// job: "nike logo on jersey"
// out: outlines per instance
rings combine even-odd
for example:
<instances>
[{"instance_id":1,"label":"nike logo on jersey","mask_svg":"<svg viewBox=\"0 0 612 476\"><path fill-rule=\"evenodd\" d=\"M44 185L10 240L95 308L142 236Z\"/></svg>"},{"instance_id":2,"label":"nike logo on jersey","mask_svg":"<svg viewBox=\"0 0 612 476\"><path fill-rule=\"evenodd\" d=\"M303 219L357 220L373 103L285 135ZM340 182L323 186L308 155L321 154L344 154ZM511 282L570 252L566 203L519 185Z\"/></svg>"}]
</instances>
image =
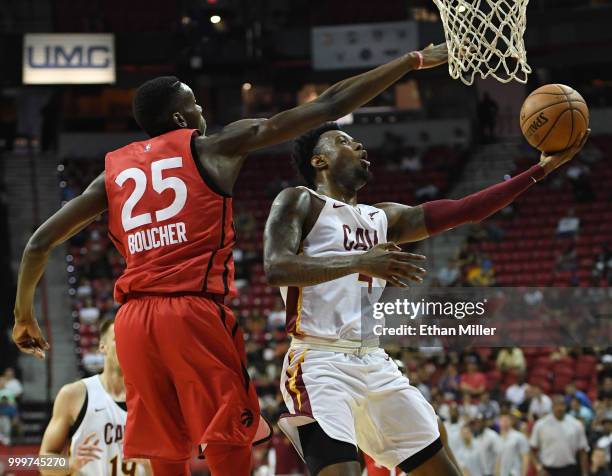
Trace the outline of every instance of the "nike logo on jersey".
<instances>
[{"instance_id":1,"label":"nike logo on jersey","mask_svg":"<svg viewBox=\"0 0 612 476\"><path fill-rule=\"evenodd\" d=\"M379 214L379 211L375 211L377 212L372 212L368 214L371 220L372 219L373 221L374 214L375 216L378 212Z\"/></svg>"},{"instance_id":2,"label":"nike logo on jersey","mask_svg":"<svg viewBox=\"0 0 612 476\"><path fill-rule=\"evenodd\" d=\"M99 412L104 410L106 408L102 407L104 408L99 408L93 409L96 411L94 412Z\"/></svg>"},{"instance_id":3,"label":"nike logo on jersey","mask_svg":"<svg viewBox=\"0 0 612 476\"><path fill-rule=\"evenodd\" d=\"M333 208L340 208L346 206L344 205L338 205L334 203L333 206Z\"/></svg>"}]
</instances>

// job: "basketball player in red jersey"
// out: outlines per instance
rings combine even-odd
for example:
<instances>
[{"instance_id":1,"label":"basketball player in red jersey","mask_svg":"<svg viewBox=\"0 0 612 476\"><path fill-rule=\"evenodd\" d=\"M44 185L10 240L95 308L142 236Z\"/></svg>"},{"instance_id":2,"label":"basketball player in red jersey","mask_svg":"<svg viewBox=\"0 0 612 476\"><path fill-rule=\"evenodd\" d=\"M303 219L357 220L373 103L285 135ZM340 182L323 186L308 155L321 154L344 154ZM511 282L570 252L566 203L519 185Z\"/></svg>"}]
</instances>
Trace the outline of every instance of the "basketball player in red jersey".
<instances>
[{"instance_id":1,"label":"basketball player in red jersey","mask_svg":"<svg viewBox=\"0 0 612 476\"><path fill-rule=\"evenodd\" d=\"M250 444L259 439L258 428L267 426L261 424L256 393L246 371L242 334L230 309L224 303L224 297L234 292L232 252L235 237L232 220L232 190L247 153L289 140L326 121L343 116L370 100L411 70L435 67L448 61L446 45L431 46L421 51L409 53L375 69L337 83L313 101L266 119L245 119L229 125L215 135L205 136L206 123L191 89L174 77L159 77L140 86L134 100L134 117L151 139L130 144L107 155L104 171L82 194L64 206L36 231L26 246L19 274L13 338L21 351L43 358L48 347L34 318L33 301L35 287L43 273L51 250L84 228L102 212L109 210L109 234L126 261L126 271L116 282L115 299L123 305L117 315L115 327L118 357L125 376L128 416L124 446L125 458L150 458L156 476L189 474L187 462L195 445L201 444L214 476L238 476L250 474Z\"/></svg>"}]
</instances>

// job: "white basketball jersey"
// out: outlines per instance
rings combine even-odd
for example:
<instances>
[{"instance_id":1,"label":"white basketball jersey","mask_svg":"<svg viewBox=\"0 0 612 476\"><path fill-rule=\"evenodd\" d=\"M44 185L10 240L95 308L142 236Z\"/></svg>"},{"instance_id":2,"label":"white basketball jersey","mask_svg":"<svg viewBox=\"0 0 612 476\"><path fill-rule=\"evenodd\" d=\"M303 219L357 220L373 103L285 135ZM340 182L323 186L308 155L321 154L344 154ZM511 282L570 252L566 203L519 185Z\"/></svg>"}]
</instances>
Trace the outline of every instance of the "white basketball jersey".
<instances>
[{"instance_id":1,"label":"white basketball jersey","mask_svg":"<svg viewBox=\"0 0 612 476\"><path fill-rule=\"evenodd\" d=\"M98 445L102 450L100 454L100 459L92 461L83 466L77 474L81 476L141 476L146 474L144 466L131 462L123 462L122 452L127 412L117 404L104 388L101 382L99 374L82 380L86 387L87 393L87 401L86 408L83 418L71 439L70 451L71 455L76 451L76 447L92 433L97 433Z\"/></svg>"},{"instance_id":2,"label":"white basketball jersey","mask_svg":"<svg viewBox=\"0 0 612 476\"><path fill-rule=\"evenodd\" d=\"M327 339L361 341L361 307L362 291L364 287L368 290L370 302L378 301L387 281L357 274L352 274L331 281L312 286L281 288L281 292L286 305L286 322L287 332L297 337L306 336ZM360 204L353 206L306 189L312 194L326 202L314 226L302 243L302 253L307 256L320 257L330 257L364 253L376 245L387 241L387 219L384 211L374 207Z\"/></svg>"}]
</instances>

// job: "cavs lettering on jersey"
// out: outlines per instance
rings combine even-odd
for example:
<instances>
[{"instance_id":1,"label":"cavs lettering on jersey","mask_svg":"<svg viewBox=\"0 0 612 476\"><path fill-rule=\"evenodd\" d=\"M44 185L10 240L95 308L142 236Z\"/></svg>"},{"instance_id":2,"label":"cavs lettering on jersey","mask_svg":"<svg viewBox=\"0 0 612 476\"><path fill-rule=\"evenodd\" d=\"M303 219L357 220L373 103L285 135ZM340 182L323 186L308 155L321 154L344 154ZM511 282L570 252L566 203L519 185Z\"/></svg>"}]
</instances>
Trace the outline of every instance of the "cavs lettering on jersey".
<instances>
[{"instance_id":1,"label":"cavs lettering on jersey","mask_svg":"<svg viewBox=\"0 0 612 476\"><path fill-rule=\"evenodd\" d=\"M324 283L300 288L290 287L281 289L287 312L286 321L287 331L293 335L332 339L361 340L361 309L362 287L369 289L371 302L378 300L386 281L357 274L352 274ZM385 243L387 239L387 219L384 211L368 205L350 205L305 189L326 202L314 226L302 243L302 253L307 256L326 257L364 253L379 243Z\"/></svg>"},{"instance_id":2,"label":"cavs lettering on jersey","mask_svg":"<svg viewBox=\"0 0 612 476\"><path fill-rule=\"evenodd\" d=\"M83 410L79 416L81 420L71 438L70 452L72 455L76 451L76 447L92 433L97 433L98 445L102 450L99 459L90 462L83 466L77 474L81 476L120 476L124 475L141 476L146 474L144 467L132 462L123 462L122 457L123 439L127 414L126 410L118 405L105 390L98 375L82 380L86 387L86 398Z\"/></svg>"},{"instance_id":3,"label":"cavs lettering on jersey","mask_svg":"<svg viewBox=\"0 0 612 476\"><path fill-rule=\"evenodd\" d=\"M180 129L143 141L133 143L107 154L105 164L105 182L108 199L109 235L126 261L126 269L116 283L115 299L122 304L130 293L158 294L207 292L226 295L234 292L233 280L234 272L232 249L235 239L232 212L232 198L217 191L207 178L199 161L192 151L195 130Z\"/></svg>"}]
</instances>

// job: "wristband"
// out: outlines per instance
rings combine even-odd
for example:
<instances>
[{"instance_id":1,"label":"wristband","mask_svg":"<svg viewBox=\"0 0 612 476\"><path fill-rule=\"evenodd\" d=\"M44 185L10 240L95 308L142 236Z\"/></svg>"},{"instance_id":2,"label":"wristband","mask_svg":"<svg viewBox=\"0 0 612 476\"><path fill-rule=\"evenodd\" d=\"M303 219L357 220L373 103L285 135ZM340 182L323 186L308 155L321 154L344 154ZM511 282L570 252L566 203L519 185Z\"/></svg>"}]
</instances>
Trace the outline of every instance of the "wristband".
<instances>
[{"instance_id":1,"label":"wristband","mask_svg":"<svg viewBox=\"0 0 612 476\"><path fill-rule=\"evenodd\" d=\"M423 54L419 51L415 51L416 56L417 55L419 59L419 63L416 69L419 70L423 68L424 64L424 58Z\"/></svg>"}]
</instances>

